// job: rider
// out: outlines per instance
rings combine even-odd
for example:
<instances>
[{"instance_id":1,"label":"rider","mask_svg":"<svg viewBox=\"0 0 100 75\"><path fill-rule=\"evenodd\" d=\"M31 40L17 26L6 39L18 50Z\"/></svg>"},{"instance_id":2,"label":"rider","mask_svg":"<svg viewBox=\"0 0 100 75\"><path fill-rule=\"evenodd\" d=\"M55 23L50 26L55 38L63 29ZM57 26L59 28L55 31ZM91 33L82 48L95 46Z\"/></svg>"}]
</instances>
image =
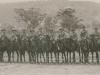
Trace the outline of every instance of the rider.
<instances>
[{"instance_id":1,"label":"rider","mask_svg":"<svg viewBox=\"0 0 100 75\"><path fill-rule=\"evenodd\" d=\"M70 35L70 38L73 40L77 40L78 37L77 34L73 28Z\"/></svg>"},{"instance_id":2,"label":"rider","mask_svg":"<svg viewBox=\"0 0 100 75\"><path fill-rule=\"evenodd\" d=\"M81 39L87 39L88 37L88 33L85 27L85 25L82 29L81 34L80 35Z\"/></svg>"},{"instance_id":3,"label":"rider","mask_svg":"<svg viewBox=\"0 0 100 75\"><path fill-rule=\"evenodd\" d=\"M98 28L94 28L94 35L96 39L99 39L100 38L100 34L98 30Z\"/></svg>"}]
</instances>

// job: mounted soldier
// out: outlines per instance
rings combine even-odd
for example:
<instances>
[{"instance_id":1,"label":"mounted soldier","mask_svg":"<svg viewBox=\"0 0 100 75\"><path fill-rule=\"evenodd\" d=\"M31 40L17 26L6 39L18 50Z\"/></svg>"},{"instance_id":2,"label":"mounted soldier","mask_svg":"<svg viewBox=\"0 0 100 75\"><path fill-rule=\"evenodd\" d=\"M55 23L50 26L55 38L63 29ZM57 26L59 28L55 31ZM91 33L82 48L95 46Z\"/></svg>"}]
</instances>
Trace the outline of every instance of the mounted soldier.
<instances>
[{"instance_id":1,"label":"mounted soldier","mask_svg":"<svg viewBox=\"0 0 100 75\"><path fill-rule=\"evenodd\" d=\"M65 46L65 36L64 29L61 28L59 31L60 31L58 37L58 38L55 43L56 45L54 46L57 46L56 49L57 47L56 52L56 62L59 63L60 59L59 61L59 56L61 52L62 58L62 63L65 63L67 61L66 54L65 55L66 50L64 46Z\"/></svg>"},{"instance_id":2,"label":"mounted soldier","mask_svg":"<svg viewBox=\"0 0 100 75\"><path fill-rule=\"evenodd\" d=\"M98 28L94 28L94 32L91 36L91 40L90 45L92 56L92 63L94 60L94 53L96 53L96 58L98 64L99 62L99 54L98 54L100 47L99 48L100 44L100 34L98 30Z\"/></svg>"},{"instance_id":3,"label":"mounted soldier","mask_svg":"<svg viewBox=\"0 0 100 75\"><path fill-rule=\"evenodd\" d=\"M81 37L80 46L81 51L82 55L82 64L84 59L85 64L86 63L88 63L88 59L89 51L89 44L88 33L85 27L85 25L82 29L80 36Z\"/></svg>"},{"instance_id":4,"label":"mounted soldier","mask_svg":"<svg viewBox=\"0 0 100 75\"><path fill-rule=\"evenodd\" d=\"M11 44L10 45L10 40L7 36L6 33L7 33L5 29L4 30L3 28L1 37L2 43L2 48L1 46L3 53L6 52L7 52L8 58L8 62L11 62L11 52L10 48L9 48Z\"/></svg>"},{"instance_id":5,"label":"mounted soldier","mask_svg":"<svg viewBox=\"0 0 100 75\"><path fill-rule=\"evenodd\" d=\"M71 31L70 40L71 44L70 42L71 46L71 48L70 49L73 54L73 63L77 62L76 61L75 52L77 51L78 45L78 38L77 34L73 28Z\"/></svg>"},{"instance_id":6,"label":"mounted soldier","mask_svg":"<svg viewBox=\"0 0 100 75\"><path fill-rule=\"evenodd\" d=\"M5 47L4 43L4 39L3 41L5 34L4 36L5 30L1 30L0 34L1 32L0 39L0 62L3 62L4 58L3 59L3 55L5 51L4 47Z\"/></svg>"},{"instance_id":7,"label":"mounted soldier","mask_svg":"<svg viewBox=\"0 0 100 75\"><path fill-rule=\"evenodd\" d=\"M88 37L88 33L85 26L83 26L82 30L80 35L81 39L87 39Z\"/></svg>"}]
</instances>

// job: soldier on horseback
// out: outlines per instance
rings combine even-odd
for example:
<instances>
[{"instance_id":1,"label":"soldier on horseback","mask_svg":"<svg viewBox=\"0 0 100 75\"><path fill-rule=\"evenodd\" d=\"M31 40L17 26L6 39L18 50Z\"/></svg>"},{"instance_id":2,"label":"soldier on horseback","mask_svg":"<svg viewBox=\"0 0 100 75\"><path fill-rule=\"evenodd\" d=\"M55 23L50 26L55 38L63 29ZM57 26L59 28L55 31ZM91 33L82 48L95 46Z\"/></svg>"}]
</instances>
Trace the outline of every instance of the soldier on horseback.
<instances>
[{"instance_id":1,"label":"soldier on horseback","mask_svg":"<svg viewBox=\"0 0 100 75\"><path fill-rule=\"evenodd\" d=\"M90 47L92 47L92 51L91 49L92 55L92 63L94 59L94 51L96 54L96 59L98 64L99 62L99 48L100 44L99 46L100 42L100 34L98 30L98 28L94 28L94 33L92 34L91 43L92 44L94 44Z\"/></svg>"},{"instance_id":2,"label":"soldier on horseback","mask_svg":"<svg viewBox=\"0 0 100 75\"><path fill-rule=\"evenodd\" d=\"M81 61L83 64L83 59L85 63L88 63L88 59L89 51L89 46L88 33L85 27L85 25L82 29L80 36L81 37L80 46L81 51L82 55L82 61Z\"/></svg>"},{"instance_id":3,"label":"soldier on horseback","mask_svg":"<svg viewBox=\"0 0 100 75\"><path fill-rule=\"evenodd\" d=\"M75 53L77 49L78 45L77 40L78 42L78 38L77 34L73 28L71 31L70 40L71 40L70 43L71 41L71 46L70 50L72 51L73 55L73 63L77 62L76 61L76 58Z\"/></svg>"}]
</instances>

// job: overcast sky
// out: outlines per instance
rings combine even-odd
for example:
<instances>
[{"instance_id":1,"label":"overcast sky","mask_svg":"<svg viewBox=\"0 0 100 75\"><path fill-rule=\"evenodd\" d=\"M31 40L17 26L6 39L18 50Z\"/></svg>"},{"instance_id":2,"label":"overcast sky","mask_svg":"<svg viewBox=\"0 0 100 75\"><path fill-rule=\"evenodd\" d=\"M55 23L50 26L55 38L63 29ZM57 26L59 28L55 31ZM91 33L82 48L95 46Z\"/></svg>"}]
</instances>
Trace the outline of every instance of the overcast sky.
<instances>
[{"instance_id":1,"label":"overcast sky","mask_svg":"<svg viewBox=\"0 0 100 75\"><path fill-rule=\"evenodd\" d=\"M0 0L0 3L4 3L13 2L17 2L28 1L48 1L46 0Z\"/></svg>"},{"instance_id":2,"label":"overcast sky","mask_svg":"<svg viewBox=\"0 0 100 75\"><path fill-rule=\"evenodd\" d=\"M97 2L98 3L99 2L100 4L100 0L69 0L72 1L88 1Z\"/></svg>"},{"instance_id":3,"label":"overcast sky","mask_svg":"<svg viewBox=\"0 0 100 75\"><path fill-rule=\"evenodd\" d=\"M7 3L7 2L20 2L20 1L37 1L37 0L0 0L0 3ZM93 1L93 2L99 2L100 3L100 0L71 0L71 1ZM45 0L46 2L47 0ZM39 1L39 0L38 1Z\"/></svg>"}]
</instances>

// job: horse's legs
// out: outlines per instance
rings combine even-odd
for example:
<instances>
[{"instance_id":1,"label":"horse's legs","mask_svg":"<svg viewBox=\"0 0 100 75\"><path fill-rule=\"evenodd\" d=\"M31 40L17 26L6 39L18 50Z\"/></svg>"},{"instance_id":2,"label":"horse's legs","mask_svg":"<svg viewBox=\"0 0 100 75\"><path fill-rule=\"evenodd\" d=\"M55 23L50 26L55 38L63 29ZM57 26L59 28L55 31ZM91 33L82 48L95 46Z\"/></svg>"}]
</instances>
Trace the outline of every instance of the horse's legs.
<instances>
[{"instance_id":1,"label":"horse's legs","mask_svg":"<svg viewBox=\"0 0 100 75\"><path fill-rule=\"evenodd\" d=\"M22 64L22 57L23 53L21 51L20 53L20 61Z\"/></svg>"},{"instance_id":2,"label":"horse's legs","mask_svg":"<svg viewBox=\"0 0 100 75\"><path fill-rule=\"evenodd\" d=\"M17 57L17 62L19 62L19 53L20 52L16 51Z\"/></svg>"},{"instance_id":3,"label":"horse's legs","mask_svg":"<svg viewBox=\"0 0 100 75\"><path fill-rule=\"evenodd\" d=\"M49 52L46 52L46 63L49 63Z\"/></svg>"},{"instance_id":4,"label":"horse's legs","mask_svg":"<svg viewBox=\"0 0 100 75\"><path fill-rule=\"evenodd\" d=\"M54 52L55 60L56 63L57 61L57 56L56 52Z\"/></svg>"},{"instance_id":5,"label":"horse's legs","mask_svg":"<svg viewBox=\"0 0 100 75\"><path fill-rule=\"evenodd\" d=\"M97 50L96 52L96 58L98 64L99 62L99 54Z\"/></svg>"},{"instance_id":6,"label":"horse's legs","mask_svg":"<svg viewBox=\"0 0 100 75\"><path fill-rule=\"evenodd\" d=\"M75 51L73 51L73 63L77 62L76 61L75 55Z\"/></svg>"},{"instance_id":7,"label":"horse's legs","mask_svg":"<svg viewBox=\"0 0 100 75\"><path fill-rule=\"evenodd\" d=\"M34 51L32 55L33 55L33 62L36 63L36 53Z\"/></svg>"},{"instance_id":8,"label":"horse's legs","mask_svg":"<svg viewBox=\"0 0 100 75\"><path fill-rule=\"evenodd\" d=\"M28 51L29 60L30 64L32 60L31 59L31 53L32 52Z\"/></svg>"},{"instance_id":9,"label":"horse's legs","mask_svg":"<svg viewBox=\"0 0 100 75\"><path fill-rule=\"evenodd\" d=\"M82 61L81 56L81 52L79 50L79 63L83 62Z\"/></svg>"},{"instance_id":10,"label":"horse's legs","mask_svg":"<svg viewBox=\"0 0 100 75\"><path fill-rule=\"evenodd\" d=\"M88 63L88 52L86 50L84 53L84 62L85 64Z\"/></svg>"},{"instance_id":11,"label":"horse's legs","mask_svg":"<svg viewBox=\"0 0 100 75\"><path fill-rule=\"evenodd\" d=\"M94 52L91 52L92 56L92 63L94 63Z\"/></svg>"},{"instance_id":12,"label":"horse's legs","mask_svg":"<svg viewBox=\"0 0 100 75\"><path fill-rule=\"evenodd\" d=\"M70 58L69 62L71 63L71 52L69 52L69 56Z\"/></svg>"},{"instance_id":13,"label":"horse's legs","mask_svg":"<svg viewBox=\"0 0 100 75\"><path fill-rule=\"evenodd\" d=\"M12 53L12 58L14 63L14 50Z\"/></svg>"},{"instance_id":14,"label":"horse's legs","mask_svg":"<svg viewBox=\"0 0 100 75\"><path fill-rule=\"evenodd\" d=\"M39 53L40 57L39 56L40 61L38 62L42 63L42 56L41 52Z\"/></svg>"},{"instance_id":15,"label":"horse's legs","mask_svg":"<svg viewBox=\"0 0 100 75\"><path fill-rule=\"evenodd\" d=\"M85 51L83 55L84 55L84 63L86 63L86 56Z\"/></svg>"},{"instance_id":16,"label":"horse's legs","mask_svg":"<svg viewBox=\"0 0 100 75\"><path fill-rule=\"evenodd\" d=\"M45 59L44 52L41 52L41 57L43 57L43 61L42 59L41 62L45 62Z\"/></svg>"},{"instance_id":17,"label":"horse's legs","mask_svg":"<svg viewBox=\"0 0 100 75\"><path fill-rule=\"evenodd\" d=\"M0 62L3 62L3 51L0 51Z\"/></svg>"},{"instance_id":18,"label":"horse's legs","mask_svg":"<svg viewBox=\"0 0 100 75\"><path fill-rule=\"evenodd\" d=\"M84 52L82 52L82 64L84 61Z\"/></svg>"},{"instance_id":19,"label":"horse's legs","mask_svg":"<svg viewBox=\"0 0 100 75\"><path fill-rule=\"evenodd\" d=\"M39 56L38 52L36 52L36 63L39 63L38 56Z\"/></svg>"},{"instance_id":20,"label":"horse's legs","mask_svg":"<svg viewBox=\"0 0 100 75\"><path fill-rule=\"evenodd\" d=\"M11 62L11 52L8 52L7 50L8 58L8 62L12 63Z\"/></svg>"},{"instance_id":21,"label":"horse's legs","mask_svg":"<svg viewBox=\"0 0 100 75\"><path fill-rule=\"evenodd\" d=\"M69 52L67 50L67 61L69 64Z\"/></svg>"},{"instance_id":22,"label":"horse's legs","mask_svg":"<svg viewBox=\"0 0 100 75\"><path fill-rule=\"evenodd\" d=\"M67 62L66 51L64 51L65 63Z\"/></svg>"},{"instance_id":23,"label":"horse's legs","mask_svg":"<svg viewBox=\"0 0 100 75\"><path fill-rule=\"evenodd\" d=\"M24 62L26 62L25 57L25 51L23 54Z\"/></svg>"},{"instance_id":24,"label":"horse's legs","mask_svg":"<svg viewBox=\"0 0 100 75\"><path fill-rule=\"evenodd\" d=\"M51 63L53 63L53 55L51 51L50 53L51 59Z\"/></svg>"},{"instance_id":25,"label":"horse's legs","mask_svg":"<svg viewBox=\"0 0 100 75\"><path fill-rule=\"evenodd\" d=\"M89 63L89 58L88 60L89 56L89 52L86 52L86 63Z\"/></svg>"},{"instance_id":26,"label":"horse's legs","mask_svg":"<svg viewBox=\"0 0 100 75\"><path fill-rule=\"evenodd\" d=\"M62 52L61 51L62 55L62 63L64 63L64 53Z\"/></svg>"}]
</instances>

